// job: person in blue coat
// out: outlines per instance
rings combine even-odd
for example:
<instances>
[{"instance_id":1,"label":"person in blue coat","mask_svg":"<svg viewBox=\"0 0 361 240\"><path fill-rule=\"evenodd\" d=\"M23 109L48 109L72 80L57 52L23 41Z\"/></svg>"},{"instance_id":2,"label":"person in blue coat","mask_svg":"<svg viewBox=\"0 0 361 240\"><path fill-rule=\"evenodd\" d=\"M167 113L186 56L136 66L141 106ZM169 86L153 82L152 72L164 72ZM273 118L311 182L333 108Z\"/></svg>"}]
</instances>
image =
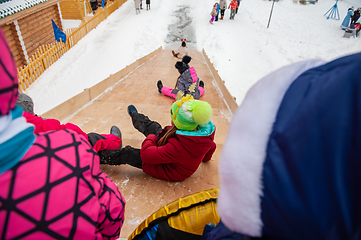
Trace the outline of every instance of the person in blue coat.
<instances>
[{"instance_id":1,"label":"person in blue coat","mask_svg":"<svg viewBox=\"0 0 361 240\"><path fill-rule=\"evenodd\" d=\"M348 28L350 25L351 17L353 14L353 8L349 8L347 14L344 19L341 25L341 28L344 29Z\"/></svg>"},{"instance_id":2,"label":"person in blue coat","mask_svg":"<svg viewBox=\"0 0 361 240\"><path fill-rule=\"evenodd\" d=\"M215 4L217 8L216 9L215 21L218 21L218 18L220 10L220 5L216 2Z\"/></svg>"},{"instance_id":3,"label":"person in blue coat","mask_svg":"<svg viewBox=\"0 0 361 240\"><path fill-rule=\"evenodd\" d=\"M361 111L361 52L325 63L319 60L304 61L281 68L260 80L250 89L232 119L219 161L220 186L217 208L221 221L216 227L206 226L202 239L247 239L252 238L272 240L290 239L295 240L354 240L361 239Z\"/></svg>"}]
</instances>

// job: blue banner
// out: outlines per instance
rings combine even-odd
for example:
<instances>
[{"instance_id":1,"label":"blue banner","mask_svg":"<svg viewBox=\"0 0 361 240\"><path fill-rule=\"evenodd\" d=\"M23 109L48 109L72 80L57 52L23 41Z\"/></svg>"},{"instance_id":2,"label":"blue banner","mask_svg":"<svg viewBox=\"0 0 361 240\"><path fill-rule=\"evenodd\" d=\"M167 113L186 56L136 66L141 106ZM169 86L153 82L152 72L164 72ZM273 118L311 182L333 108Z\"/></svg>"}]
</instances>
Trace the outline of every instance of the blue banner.
<instances>
[{"instance_id":1,"label":"blue banner","mask_svg":"<svg viewBox=\"0 0 361 240\"><path fill-rule=\"evenodd\" d=\"M54 32L54 35L57 42L60 42L60 39L64 44L66 41L66 34L61 31L57 26L53 20L52 18L52 24Z\"/></svg>"}]
</instances>

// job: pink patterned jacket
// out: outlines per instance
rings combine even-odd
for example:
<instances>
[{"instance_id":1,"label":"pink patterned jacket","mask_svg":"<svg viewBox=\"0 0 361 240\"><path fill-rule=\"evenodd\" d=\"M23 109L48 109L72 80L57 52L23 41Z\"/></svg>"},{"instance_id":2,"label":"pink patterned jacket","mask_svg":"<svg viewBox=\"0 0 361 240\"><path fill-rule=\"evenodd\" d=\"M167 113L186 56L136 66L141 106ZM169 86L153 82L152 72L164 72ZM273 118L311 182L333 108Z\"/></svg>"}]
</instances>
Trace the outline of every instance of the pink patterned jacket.
<instances>
[{"instance_id":1,"label":"pink patterned jacket","mask_svg":"<svg viewBox=\"0 0 361 240\"><path fill-rule=\"evenodd\" d=\"M99 158L85 137L71 130L65 129L38 133L32 146L15 166L0 175L0 239L118 239L124 219L125 201L114 182L104 173L100 172Z\"/></svg>"},{"instance_id":2,"label":"pink patterned jacket","mask_svg":"<svg viewBox=\"0 0 361 240\"><path fill-rule=\"evenodd\" d=\"M124 220L125 201L117 187L108 176L100 171L99 156L92 148L86 135L82 135L70 129L52 130L41 132L34 134L34 125L28 123L22 115L23 111L21 107L16 105L18 94L18 83L16 65L5 37L0 27L0 239L37 239L117 239Z\"/></svg>"}]
</instances>

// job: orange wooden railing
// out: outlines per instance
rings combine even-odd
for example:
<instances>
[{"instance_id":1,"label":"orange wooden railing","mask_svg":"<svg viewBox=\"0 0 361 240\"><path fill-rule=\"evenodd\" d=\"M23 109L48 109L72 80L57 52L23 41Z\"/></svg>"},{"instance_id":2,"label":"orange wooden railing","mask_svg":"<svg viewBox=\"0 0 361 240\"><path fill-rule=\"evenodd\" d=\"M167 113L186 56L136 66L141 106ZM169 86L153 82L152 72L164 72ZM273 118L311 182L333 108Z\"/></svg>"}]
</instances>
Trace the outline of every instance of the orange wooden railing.
<instances>
[{"instance_id":1,"label":"orange wooden railing","mask_svg":"<svg viewBox=\"0 0 361 240\"><path fill-rule=\"evenodd\" d=\"M128 0L115 0L113 1L108 1L104 8L98 8L98 9L92 18L84 22L77 28L70 29L64 32L67 36L66 43L58 42L42 46L40 46L32 57L31 57L26 65L17 69L19 82L19 91L24 92L38 77L48 68L64 54L78 42L88 33L117 9Z\"/></svg>"}]
</instances>

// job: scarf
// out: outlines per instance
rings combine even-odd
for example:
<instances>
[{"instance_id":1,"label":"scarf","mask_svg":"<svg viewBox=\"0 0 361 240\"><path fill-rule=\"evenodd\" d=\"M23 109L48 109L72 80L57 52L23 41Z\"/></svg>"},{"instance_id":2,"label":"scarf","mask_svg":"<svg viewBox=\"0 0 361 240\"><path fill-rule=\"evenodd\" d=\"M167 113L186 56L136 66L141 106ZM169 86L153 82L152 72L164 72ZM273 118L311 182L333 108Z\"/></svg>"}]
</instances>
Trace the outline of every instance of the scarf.
<instances>
[{"instance_id":1,"label":"scarf","mask_svg":"<svg viewBox=\"0 0 361 240\"><path fill-rule=\"evenodd\" d=\"M0 116L0 174L1 174L15 166L25 154L32 145L35 140L35 136L33 133L35 127L31 124L26 122L26 119L21 116L23 111L20 106L16 106L8 115Z\"/></svg>"}]
</instances>

